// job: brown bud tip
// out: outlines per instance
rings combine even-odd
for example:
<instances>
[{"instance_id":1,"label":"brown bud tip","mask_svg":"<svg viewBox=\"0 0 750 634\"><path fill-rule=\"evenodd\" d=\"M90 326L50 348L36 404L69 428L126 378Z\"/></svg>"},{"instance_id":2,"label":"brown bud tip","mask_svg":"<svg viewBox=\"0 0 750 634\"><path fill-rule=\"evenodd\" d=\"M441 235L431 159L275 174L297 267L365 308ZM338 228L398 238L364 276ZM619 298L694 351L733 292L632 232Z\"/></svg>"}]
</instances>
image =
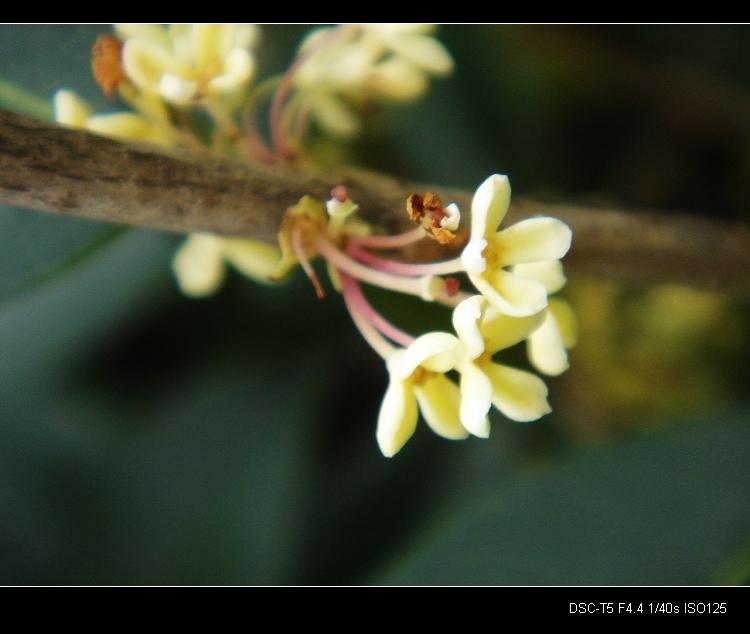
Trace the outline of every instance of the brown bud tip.
<instances>
[{"instance_id":1,"label":"brown bud tip","mask_svg":"<svg viewBox=\"0 0 750 634\"><path fill-rule=\"evenodd\" d=\"M454 277L447 277L445 280L445 291L448 296L451 297L455 296L459 291L460 287L460 280Z\"/></svg>"},{"instance_id":2,"label":"brown bud tip","mask_svg":"<svg viewBox=\"0 0 750 634\"><path fill-rule=\"evenodd\" d=\"M346 186L342 185L338 185L332 189L330 193L332 197L339 202L342 203L346 202L348 196L348 192Z\"/></svg>"},{"instance_id":3,"label":"brown bud tip","mask_svg":"<svg viewBox=\"0 0 750 634\"><path fill-rule=\"evenodd\" d=\"M105 95L109 97L113 95L120 83L127 80L122 63L122 54L123 42L113 35L99 35L92 49L92 69L94 77Z\"/></svg>"}]
</instances>

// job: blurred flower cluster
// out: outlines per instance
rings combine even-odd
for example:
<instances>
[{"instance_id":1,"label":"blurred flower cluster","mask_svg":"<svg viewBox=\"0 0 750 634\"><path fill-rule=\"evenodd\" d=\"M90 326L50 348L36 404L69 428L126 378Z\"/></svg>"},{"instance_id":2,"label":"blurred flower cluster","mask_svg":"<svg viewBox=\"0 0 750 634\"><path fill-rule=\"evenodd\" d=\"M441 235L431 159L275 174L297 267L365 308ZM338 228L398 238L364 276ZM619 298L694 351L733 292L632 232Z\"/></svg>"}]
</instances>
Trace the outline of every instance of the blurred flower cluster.
<instances>
[{"instance_id":1,"label":"blurred flower cluster","mask_svg":"<svg viewBox=\"0 0 750 634\"><path fill-rule=\"evenodd\" d=\"M571 245L571 229L554 218L530 218L500 230L510 202L510 185L506 176L493 174L478 187L471 205L470 234L458 258L416 264L381 255L383 251L396 251L428 237L447 249L456 241L462 211L454 204L445 206L436 192L410 195L405 209L417 228L400 234L386 235L357 216L358 207L342 182L325 202L306 196L285 212L277 246L246 239L204 234L190 235L174 257L173 266L179 286L185 294L201 298L219 290L229 266L255 280L271 283L285 279L298 265L307 273L319 298L326 296L313 264L315 257L324 259L332 287L341 294L354 323L373 350L383 358L390 378L377 423L377 441L384 456L394 456L415 432L419 411L433 432L450 439L490 435L489 411L493 405L510 420L532 422L550 411L545 384L536 374L496 362L495 354L526 341L529 361L540 373L556 376L568 369L568 351L576 342L576 320L568 303L552 296L566 281L560 261ZM258 82L256 55L261 30L256 25L146 25L116 24L114 35L101 35L93 49L92 70L105 95L118 95L132 110L99 116L71 90L59 90L54 99L56 119L61 123L117 138L176 146L249 160L297 165L310 160L304 148L311 124L323 134L346 139L360 131L363 114L377 101L411 102L426 93L431 76L445 76L453 70L452 57L433 35L434 26L419 24L351 24L314 29L303 41L285 73ZM451 308L454 332L407 333L387 320L367 301L362 284L410 295ZM268 112L268 126L258 126L259 112ZM197 113L211 122L207 129L201 128ZM467 279L475 292L460 290Z\"/></svg>"}]
</instances>

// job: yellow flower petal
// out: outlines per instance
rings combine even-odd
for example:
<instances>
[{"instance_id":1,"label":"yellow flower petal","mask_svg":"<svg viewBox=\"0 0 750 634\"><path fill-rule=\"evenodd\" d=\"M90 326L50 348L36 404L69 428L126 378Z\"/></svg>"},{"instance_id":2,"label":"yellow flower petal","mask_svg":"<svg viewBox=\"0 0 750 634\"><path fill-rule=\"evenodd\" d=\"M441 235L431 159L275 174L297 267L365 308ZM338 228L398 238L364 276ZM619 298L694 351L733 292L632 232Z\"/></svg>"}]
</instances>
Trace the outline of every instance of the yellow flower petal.
<instances>
[{"instance_id":1,"label":"yellow flower petal","mask_svg":"<svg viewBox=\"0 0 750 634\"><path fill-rule=\"evenodd\" d=\"M489 239L495 236L498 227L506 215L510 202L511 189L507 175L494 174L485 180L476 191L472 200L471 213L471 240Z\"/></svg>"},{"instance_id":2,"label":"yellow flower petal","mask_svg":"<svg viewBox=\"0 0 750 634\"><path fill-rule=\"evenodd\" d=\"M55 93L53 102L54 108L55 121L63 125L78 128L82 128L86 126L87 121L91 115L91 109L74 91L62 89Z\"/></svg>"},{"instance_id":3,"label":"yellow flower petal","mask_svg":"<svg viewBox=\"0 0 750 634\"><path fill-rule=\"evenodd\" d=\"M460 385L461 400L460 407L460 419L462 424L468 431L476 436L484 438L488 437L490 432L490 423L487 415L492 404L492 385L489 379L479 367L473 363L469 362L460 365L458 369L461 374Z\"/></svg>"},{"instance_id":4,"label":"yellow flower petal","mask_svg":"<svg viewBox=\"0 0 750 634\"><path fill-rule=\"evenodd\" d=\"M520 422L534 421L552 410L547 401L547 387L540 378L530 373L494 363L487 363L482 367L492 385L492 402L496 408L508 418Z\"/></svg>"},{"instance_id":5,"label":"yellow flower petal","mask_svg":"<svg viewBox=\"0 0 750 634\"><path fill-rule=\"evenodd\" d=\"M258 241L246 239L226 239L224 246L224 256L227 262L244 275L258 281L268 283L272 281L270 277L277 269L281 256L281 250L276 246Z\"/></svg>"},{"instance_id":6,"label":"yellow flower petal","mask_svg":"<svg viewBox=\"0 0 750 634\"><path fill-rule=\"evenodd\" d=\"M458 386L445 376L440 374L414 387L420 410L428 425L436 434L449 439L462 439L467 437L468 433L461 423L459 415L460 399L460 392Z\"/></svg>"},{"instance_id":7,"label":"yellow flower petal","mask_svg":"<svg viewBox=\"0 0 750 634\"><path fill-rule=\"evenodd\" d=\"M570 305L567 301L557 298L553 298L549 300L549 308L556 320L561 333L564 345L568 349L574 348L577 342L578 330L577 319L575 313Z\"/></svg>"},{"instance_id":8,"label":"yellow flower petal","mask_svg":"<svg viewBox=\"0 0 750 634\"><path fill-rule=\"evenodd\" d=\"M389 44L394 51L408 61L429 72L436 75L447 75L454 69L454 63L452 57L440 42L430 36L403 34L389 39Z\"/></svg>"},{"instance_id":9,"label":"yellow flower petal","mask_svg":"<svg viewBox=\"0 0 750 634\"><path fill-rule=\"evenodd\" d=\"M501 269L487 271L479 275L469 273L469 277L475 287L495 308L509 315L518 317L531 315L539 312L547 306L547 291L540 283L525 279Z\"/></svg>"},{"instance_id":10,"label":"yellow flower petal","mask_svg":"<svg viewBox=\"0 0 750 634\"><path fill-rule=\"evenodd\" d=\"M417 338L414 342L405 349L399 359L397 366L397 374L403 379L409 378L420 365L430 371L442 373L451 370L456 362L459 345L459 340L451 334L442 332L431 332Z\"/></svg>"},{"instance_id":11,"label":"yellow flower petal","mask_svg":"<svg viewBox=\"0 0 750 634\"><path fill-rule=\"evenodd\" d=\"M484 340L486 350L491 354L510 347L526 339L534 333L544 319L544 311L526 317L511 317L489 305L484 312L482 319L479 325L479 329Z\"/></svg>"},{"instance_id":12,"label":"yellow flower petal","mask_svg":"<svg viewBox=\"0 0 750 634\"><path fill-rule=\"evenodd\" d=\"M548 260L544 261L517 264L511 268L511 272L524 278L536 281L544 285L549 295L555 293L563 287L567 281L563 271L562 263L558 260Z\"/></svg>"},{"instance_id":13,"label":"yellow flower petal","mask_svg":"<svg viewBox=\"0 0 750 634\"><path fill-rule=\"evenodd\" d=\"M397 453L412 436L416 428L418 415L417 402L413 389L397 378L392 377L386 390L380 409L377 426L376 438L381 451L385 457L391 457Z\"/></svg>"},{"instance_id":14,"label":"yellow flower petal","mask_svg":"<svg viewBox=\"0 0 750 634\"><path fill-rule=\"evenodd\" d=\"M564 256L570 248L572 233L569 227L558 219L546 217L540 217L523 220L505 229L497 234L494 246L501 255L503 265L558 259Z\"/></svg>"},{"instance_id":15,"label":"yellow flower petal","mask_svg":"<svg viewBox=\"0 0 750 634\"><path fill-rule=\"evenodd\" d=\"M179 286L184 294L195 297L205 297L217 291L223 282L226 272L223 257L223 238L209 234L192 234L185 241L173 257L172 266Z\"/></svg>"},{"instance_id":16,"label":"yellow flower petal","mask_svg":"<svg viewBox=\"0 0 750 634\"><path fill-rule=\"evenodd\" d=\"M569 366L568 357L559 325L549 308L543 312L544 320L538 329L530 336L527 345L529 360L536 369L545 374L555 376L562 374Z\"/></svg>"},{"instance_id":17,"label":"yellow flower petal","mask_svg":"<svg viewBox=\"0 0 750 634\"><path fill-rule=\"evenodd\" d=\"M457 305L452 314L452 322L460 341L463 345L467 359L473 360L480 356L485 350L485 342L479 327L479 321L482 315L482 311L486 305L486 301L481 295L475 295L464 300Z\"/></svg>"}]
</instances>

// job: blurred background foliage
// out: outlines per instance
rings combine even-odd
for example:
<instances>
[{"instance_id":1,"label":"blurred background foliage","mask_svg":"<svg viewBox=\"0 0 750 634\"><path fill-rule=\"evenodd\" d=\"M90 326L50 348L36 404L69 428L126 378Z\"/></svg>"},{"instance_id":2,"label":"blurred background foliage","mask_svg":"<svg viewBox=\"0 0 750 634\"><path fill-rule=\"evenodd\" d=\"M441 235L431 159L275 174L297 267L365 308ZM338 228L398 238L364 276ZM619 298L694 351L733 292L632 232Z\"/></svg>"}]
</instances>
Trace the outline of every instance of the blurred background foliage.
<instances>
[{"instance_id":1,"label":"blurred background foliage","mask_svg":"<svg viewBox=\"0 0 750 634\"><path fill-rule=\"evenodd\" d=\"M571 276L564 294L579 314L580 336L568 374L548 381L554 413L528 426L494 417L491 439L454 443L437 438L423 426L395 459L382 459L373 436L377 410L386 382L385 369L355 333L337 295L319 303L300 274L282 288L260 287L234 275L216 298L187 300L176 289L168 266L177 236L1 208L0 272L0 584L735 584L750 581L750 466L748 301L677 286L626 287L608 280ZM516 194L542 199L750 220L750 31L747 26L626 26L444 25L440 35L457 60L455 76L435 83L422 103L373 111L364 137L346 148L318 138L313 144L319 160L345 160L417 179L473 188L492 172L509 173ZM73 88L104 111L120 108L102 97L89 72L90 48L103 25L0 25L0 106L50 119L51 94L60 87ZM258 58L265 77L287 67L305 26L267 26ZM447 322L441 310L372 293L379 306L404 325Z\"/></svg>"}]
</instances>

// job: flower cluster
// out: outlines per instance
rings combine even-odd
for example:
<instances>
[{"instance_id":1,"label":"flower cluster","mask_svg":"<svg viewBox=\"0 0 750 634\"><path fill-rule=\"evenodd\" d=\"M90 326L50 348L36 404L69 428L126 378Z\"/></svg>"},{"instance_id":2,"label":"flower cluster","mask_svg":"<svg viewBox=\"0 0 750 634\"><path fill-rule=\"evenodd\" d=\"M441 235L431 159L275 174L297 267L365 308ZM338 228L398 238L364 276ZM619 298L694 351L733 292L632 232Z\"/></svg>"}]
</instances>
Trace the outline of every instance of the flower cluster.
<instances>
[{"instance_id":1,"label":"flower cluster","mask_svg":"<svg viewBox=\"0 0 750 634\"><path fill-rule=\"evenodd\" d=\"M484 438L490 434L489 412L493 404L506 418L522 422L536 420L550 411L545 383L535 374L494 361L495 354L527 340L530 362L539 372L556 376L567 368L567 351L575 342L575 319L567 303L547 297L566 283L559 259L565 255L571 243L571 229L554 218L529 218L498 231L509 205L510 189L508 178L494 174L479 186L471 205L471 235L459 258L421 264L380 257L375 251L398 249L431 235L432 221L404 234L376 235L354 215L358 208L341 185L335 189L326 205L307 196L288 210L279 234L280 250L255 251L256 258L239 267L234 255L220 248L188 241L175 259L175 270L182 287L215 288L226 260L256 279L279 280L299 264L313 282L318 297L324 297L323 287L310 263L318 255L326 261L333 286L340 291L352 319L365 340L385 361L390 380L379 413L376 437L383 455L394 456L414 433L420 411L432 431L448 439L463 439L470 434ZM369 303L361 287L362 282L451 307L454 332L429 332L416 337L392 324ZM449 213L437 206L441 220L449 217L450 227L457 228L461 212L453 204ZM456 275L466 275L478 292L473 294L459 290ZM192 270L204 272L211 280L204 287L192 281Z\"/></svg>"},{"instance_id":2,"label":"flower cluster","mask_svg":"<svg viewBox=\"0 0 750 634\"><path fill-rule=\"evenodd\" d=\"M341 294L352 320L368 344L385 362L389 379L377 422L377 441L384 456L394 456L414 433L420 412L432 431L446 438L487 437L490 432L489 412L493 406L512 421L533 421L550 411L545 383L535 374L497 362L494 355L526 340L530 364L543 374L558 375L568 368L568 351L575 343L575 318L569 304L550 296L566 284L560 260L570 248L571 231L564 223L552 218L530 218L500 230L511 199L507 177L495 174L482 183L472 199L470 237L457 258L416 264L382 256L427 238L447 247L456 241L462 213L456 204L444 206L437 193L411 194L406 203L407 214L418 227L403 234L381 235L360 218L344 184L334 188L327 203L306 196L287 210L279 231L279 246L210 234L190 234L173 258L173 270L183 293L202 298L219 290L229 266L254 280L271 283L282 280L300 265L322 299L326 292L311 263L314 258L324 258L332 287ZM146 25L116 24L115 35L101 35L93 49L92 72L105 94L123 99L134 111L96 115L73 91L61 90L54 96L56 118L60 123L115 137L271 162L295 161L310 118L325 132L342 138L360 129L360 116L374 100L410 101L425 93L430 76L447 75L454 66L448 51L433 37L431 24L345 25L316 29L305 39L286 73L256 84L255 48L260 35L256 25ZM408 333L387 320L366 299L362 283L409 295L452 309L453 332ZM257 109L265 97L270 98L268 141L254 119ZM196 128L196 110L210 119L207 131ZM467 278L475 293L460 290L462 278Z\"/></svg>"}]
</instances>

